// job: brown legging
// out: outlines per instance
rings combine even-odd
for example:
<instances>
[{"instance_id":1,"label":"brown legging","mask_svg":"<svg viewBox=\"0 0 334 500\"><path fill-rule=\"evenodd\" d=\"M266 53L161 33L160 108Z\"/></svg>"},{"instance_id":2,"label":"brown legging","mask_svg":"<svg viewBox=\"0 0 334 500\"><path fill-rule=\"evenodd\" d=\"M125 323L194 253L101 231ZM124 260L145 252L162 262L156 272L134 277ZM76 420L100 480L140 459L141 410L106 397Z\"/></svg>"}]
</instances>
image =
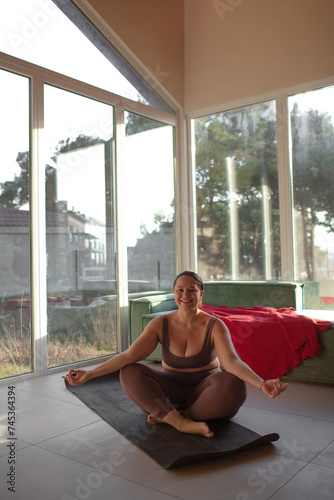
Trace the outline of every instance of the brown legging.
<instances>
[{"instance_id":1,"label":"brown legging","mask_svg":"<svg viewBox=\"0 0 334 500\"><path fill-rule=\"evenodd\" d=\"M140 363L135 363L121 369L120 378L123 389L131 400L145 412L152 415L158 419L163 419L171 409L177 409L186 418L196 421L202 421L219 418L230 419L237 413L240 407L245 401L247 393L245 383L234 375L216 368L208 371L194 372L175 372L167 369L157 370Z\"/></svg>"}]
</instances>

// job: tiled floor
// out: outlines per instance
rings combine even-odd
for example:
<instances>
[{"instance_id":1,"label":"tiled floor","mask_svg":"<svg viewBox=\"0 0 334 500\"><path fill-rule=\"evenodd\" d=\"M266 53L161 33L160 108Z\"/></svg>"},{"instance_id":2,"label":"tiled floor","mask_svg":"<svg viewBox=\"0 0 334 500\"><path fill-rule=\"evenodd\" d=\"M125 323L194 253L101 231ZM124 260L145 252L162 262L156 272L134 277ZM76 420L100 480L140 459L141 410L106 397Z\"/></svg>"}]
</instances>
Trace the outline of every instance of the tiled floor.
<instances>
[{"instance_id":1,"label":"tiled floor","mask_svg":"<svg viewBox=\"0 0 334 500\"><path fill-rule=\"evenodd\" d=\"M165 500L169 499L196 500L265 500L321 500L334 499L334 386L290 381L288 390L277 399L271 400L258 390L250 387L247 401L234 420L260 433L279 432L280 440L271 445L236 454L227 458L165 471L146 455L128 442L65 388L61 374L53 374L49 376L15 383L16 399L16 434L15 449L10 447L7 431L7 386L0 386L0 499L31 500L109 500ZM9 490L10 458L16 459L15 484L15 494Z\"/></svg>"}]
</instances>

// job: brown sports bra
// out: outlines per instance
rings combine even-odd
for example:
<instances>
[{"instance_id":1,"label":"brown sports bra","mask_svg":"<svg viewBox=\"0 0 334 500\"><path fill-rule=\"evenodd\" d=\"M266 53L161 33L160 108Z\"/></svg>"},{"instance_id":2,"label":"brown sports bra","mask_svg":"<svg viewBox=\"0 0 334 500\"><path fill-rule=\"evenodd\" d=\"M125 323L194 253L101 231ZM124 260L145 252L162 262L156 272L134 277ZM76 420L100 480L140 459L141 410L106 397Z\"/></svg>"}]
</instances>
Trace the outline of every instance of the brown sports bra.
<instances>
[{"instance_id":1,"label":"brown sports bra","mask_svg":"<svg viewBox=\"0 0 334 500\"><path fill-rule=\"evenodd\" d=\"M208 323L202 348L200 352L191 356L177 356L171 353L169 349L169 345L168 322L167 315L162 315L162 341L161 345L163 362L168 366L172 368L200 368L211 364L216 359L217 355L215 350L211 345L211 334L216 318L212 317Z\"/></svg>"}]
</instances>

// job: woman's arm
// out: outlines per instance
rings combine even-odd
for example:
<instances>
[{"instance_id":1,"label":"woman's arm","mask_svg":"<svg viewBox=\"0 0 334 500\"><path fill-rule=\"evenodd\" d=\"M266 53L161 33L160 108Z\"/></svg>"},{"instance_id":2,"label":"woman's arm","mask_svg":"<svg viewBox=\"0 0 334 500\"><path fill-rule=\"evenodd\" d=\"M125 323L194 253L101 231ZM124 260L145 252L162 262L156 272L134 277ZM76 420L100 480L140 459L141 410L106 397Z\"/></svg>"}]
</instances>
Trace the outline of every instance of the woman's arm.
<instances>
[{"instance_id":1,"label":"woman's arm","mask_svg":"<svg viewBox=\"0 0 334 500\"><path fill-rule=\"evenodd\" d=\"M264 392L270 397L273 398L278 395L288 387L286 383L283 387L279 379L269 380L265 381L259 376L244 362L239 359L234 348L228 328L226 326L221 320L217 319L214 326L212 334L215 348L220 362L226 371L233 374L242 380L258 388Z\"/></svg>"},{"instance_id":2,"label":"woman's arm","mask_svg":"<svg viewBox=\"0 0 334 500\"><path fill-rule=\"evenodd\" d=\"M107 361L89 371L81 370L69 370L69 374L64 378L72 385L81 385L91 379L115 372L128 365L144 359L150 354L151 354L158 344L159 340L159 333L161 330L161 317L157 317L151 320L142 333L130 347L125 351L115 355Z\"/></svg>"}]
</instances>

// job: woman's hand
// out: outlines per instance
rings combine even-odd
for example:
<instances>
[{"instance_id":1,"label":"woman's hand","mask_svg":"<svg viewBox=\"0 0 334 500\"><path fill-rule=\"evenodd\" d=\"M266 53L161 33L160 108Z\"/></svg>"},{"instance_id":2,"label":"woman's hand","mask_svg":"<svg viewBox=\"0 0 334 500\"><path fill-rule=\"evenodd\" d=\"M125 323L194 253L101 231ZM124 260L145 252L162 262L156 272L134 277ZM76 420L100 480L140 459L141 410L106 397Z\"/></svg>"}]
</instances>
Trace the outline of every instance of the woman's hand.
<instances>
[{"instance_id":1,"label":"woman's hand","mask_svg":"<svg viewBox=\"0 0 334 500\"><path fill-rule=\"evenodd\" d=\"M274 398L280 394L287 389L287 382L283 387L280 379L275 379L273 380L267 380L261 383L260 388L266 395L272 398Z\"/></svg>"},{"instance_id":2,"label":"woman's hand","mask_svg":"<svg viewBox=\"0 0 334 500\"><path fill-rule=\"evenodd\" d=\"M83 384L89 380L89 376L87 371L78 369L78 370L69 369L69 375L61 377L64 378L71 385L77 386Z\"/></svg>"}]
</instances>

